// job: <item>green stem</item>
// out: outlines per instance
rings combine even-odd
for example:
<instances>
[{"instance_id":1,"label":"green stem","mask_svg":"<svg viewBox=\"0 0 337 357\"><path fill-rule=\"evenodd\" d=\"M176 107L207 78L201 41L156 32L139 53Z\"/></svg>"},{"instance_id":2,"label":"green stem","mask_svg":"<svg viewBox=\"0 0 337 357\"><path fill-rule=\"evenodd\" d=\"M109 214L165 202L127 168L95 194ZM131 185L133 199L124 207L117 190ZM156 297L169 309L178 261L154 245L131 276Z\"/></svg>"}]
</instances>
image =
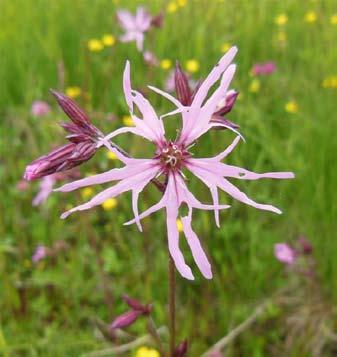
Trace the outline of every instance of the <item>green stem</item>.
<instances>
[{"instance_id":1,"label":"green stem","mask_svg":"<svg viewBox=\"0 0 337 357\"><path fill-rule=\"evenodd\" d=\"M169 335L170 333L169 340L169 357L173 357L174 352L175 348L175 297L175 266L173 260L169 254L168 270L169 288L168 292L169 308Z\"/></svg>"}]
</instances>

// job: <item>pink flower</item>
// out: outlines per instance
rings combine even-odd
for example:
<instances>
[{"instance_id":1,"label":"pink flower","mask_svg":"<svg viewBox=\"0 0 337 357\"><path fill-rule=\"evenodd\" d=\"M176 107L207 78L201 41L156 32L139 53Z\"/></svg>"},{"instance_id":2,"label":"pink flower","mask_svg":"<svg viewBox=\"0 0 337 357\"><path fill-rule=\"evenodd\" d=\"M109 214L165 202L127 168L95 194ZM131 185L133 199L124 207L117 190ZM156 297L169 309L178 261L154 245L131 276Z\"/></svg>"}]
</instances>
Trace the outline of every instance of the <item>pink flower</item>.
<instances>
[{"instance_id":1,"label":"pink flower","mask_svg":"<svg viewBox=\"0 0 337 357\"><path fill-rule=\"evenodd\" d=\"M268 75L273 73L276 69L276 64L273 62L268 62L264 63L258 63L253 66L252 71L253 75L257 76L262 75Z\"/></svg>"},{"instance_id":2,"label":"pink flower","mask_svg":"<svg viewBox=\"0 0 337 357\"><path fill-rule=\"evenodd\" d=\"M56 180L55 174L47 176L46 176L42 178L40 182L40 186L38 194L33 198L32 204L33 206L37 206L45 202L51 193L52 193L54 184L55 184Z\"/></svg>"},{"instance_id":3,"label":"pink flower","mask_svg":"<svg viewBox=\"0 0 337 357\"><path fill-rule=\"evenodd\" d=\"M144 61L150 66L157 66L159 62L157 56L156 58L155 54L149 51L144 51L143 54Z\"/></svg>"},{"instance_id":4,"label":"pink flower","mask_svg":"<svg viewBox=\"0 0 337 357\"><path fill-rule=\"evenodd\" d=\"M135 15L133 16L129 11L123 10L117 10L117 18L121 27L124 29L125 33L120 37L120 41L127 42L136 41L137 48L139 51L143 51L144 33L147 32L150 28L153 20L151 15L142 7L138 7Z\"/></svg>"},{"instance_id":5,"label":"pink flower","mask_svg":"<svg viewBox=\"0 0 337 357\"><path fill-rule=\"evenodd\" d=\"M44 116L50 113L51 110L49 104L43 101L37 100L32 103L31 112L33 116L35 116L39 117Z\"/></svg>"},{"instance_id":6,"label":"pink flower","mask_svg":"<svg viewBox=\"0 0 337 357\"><path fill-rule=\"evenodd\" d=\"M175 71L173 70L171 70L167 76L165 82L164 87L167 92L173 92L175 89Z\"/></svg>"},{"instance_id":7,"label":"pink flower","mask_svg":"<svg viewBox=\"0 0 337 357\"><path fill-rule=\"evenodd\" d=\"M89 201L62 214L61 218L66 218L70 213L89 209L102 203L109 198L115 197L126 191L131 191L133 210L135 218L125 224L137 223L139 230L143 230L139 220L161 209L166 209L166 218L168 238L168 248L178 270L182 276L190 280L194 279L191 269L185 262L183 255L179 247L179 233L176 221L179 216L179 209L182 204L186 204L188 208L188 214L181 218L184 233L195 261L204 277L208 279L212 278L211 266L198 238L191 225L193 209L214 210L216 223L219 227L219 210L229 208L229 205L219 205L218 189L221 189L237 200L259 209L280 213L279 209L270 205L255 202L233 185L227 178L254 180L262 178L286 179L295 177L292 172L278 172L258 174L238 167L222 163L240 141L240 136L236 137L231 145L214 157L206 158L193 158L190 149L197 139L217 124L211 122L212 116L227 89L234 74L236 66L230 64L237 52L237 48L232 48L219 62L199 87L190 106L184 106L176 99L169 94L153 87L151 89L169 99L176 105L177 109L159 118L150 103L137 91L132 89L130 77L130 66L128 61L125 68L123 83L125 96L134 125L133 127L123 127L111 133L102 140L103 144L112 138L120 134L130 132L151 141L156 147L154 155L151 159L138 159L122 157L123 167L67 184L56 190L65 192L74 190L85 186L106 183L112 181L119 182L98 194ZM160 176L164 176L165 191L160 201L142 213L138 213L138 197L147 184L153 179ZM186 184L184 170L189 171L200 179L210 189L213 199L213 205L201 203L189 190ZM173 141L166 139L163 121L164 116L181 113L183 125L178 138ZM206 98L210 89L220 79L220 84L207 100ZM140 117L135 114L134 105L139 109Z\"/></svg>"},{"instance_id":8,"label":"pink flower","mask_svg":"<svg viewBox=\"0 0 337 357\"><path fill-rule=\"evenodd\" d=\"M296 253L295 252L288 244L284 243L276 243L274 247L274 253L276 258L282 263L289 264L287 265L292 265L295 261L296 257Z\"/></svg>"},{"instance_id":9,"label":"pink flower","mask_svg":"<svg viewBox=\"0 0 337 357\"><path fill-rule=\"evenodd\" d=\"M35 264L36 263L43 259L47 256L47 248L45 246L41 245L39 245L36 249L32 257L32 260Z\"/></svg>"}]
</instances>

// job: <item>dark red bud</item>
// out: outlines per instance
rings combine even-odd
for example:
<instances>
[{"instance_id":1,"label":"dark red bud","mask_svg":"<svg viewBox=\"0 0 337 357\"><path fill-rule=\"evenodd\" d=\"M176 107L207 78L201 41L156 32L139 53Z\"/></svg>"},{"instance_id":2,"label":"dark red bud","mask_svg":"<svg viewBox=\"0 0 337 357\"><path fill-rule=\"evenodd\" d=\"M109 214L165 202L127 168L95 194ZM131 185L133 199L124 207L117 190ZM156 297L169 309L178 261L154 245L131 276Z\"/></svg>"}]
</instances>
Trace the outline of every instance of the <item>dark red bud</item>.
<instances>
[{"instance_id":1,"label":"dark red bud","mask_svg":"<svg viewBox=\"0 0 337 357\"><path fill-rule=\"evenodd\" d=\"M180 101L182 105L187 106L189 106L192 102L192 95L187 76L183 71L178 61L177 61L175 69L174 79L175 81L175 88L178 100Z\"/></svg>"},{"instance_id":2,"label":"dark red bud","mask_svg":"<svg viewBox=\"0 0 337 357\"><path fill-rule=\"evenodd\" d=\"M188 347L188 343L187 340L185 340L181 342L176 348L173 355L175 357L185 357L187 354Z\"/></svg>"},{"instance_id":3,"label":"dark red bud","mask_svg":"<svg viewBox=\"0 0 337 357\"><path fill-rule=\"evenodd\" d=\"M125 295L121 298L128 304L128 306L134 310L139 311L140 311L144 314L148 314L151 312L152 308L152 304L147 304L145 305L141 303L137 300L129 297L130 296Z\"/></svg>"},{"instance_id":4,"label":"dark red bud","mask_svg":"<svg viewBox=\"0 0 337 357\"><path fill-rule=\"evenodd\" d=\"M110 328L111 329L118 329L125 328L133 324L138 318L142 313L141 311L133 310L132 310L124 313L115 318L115 320L111 323Z\"/></svg>"},{"instance_id":5,"label":"dark red bud","mask_svg":"<svg viewBox=\"0 0 337 357\"><path fill-rule=\"evenodd\" d=\"M313 249L311 243L303 236L302 235L299 239L299 242L301 246L302 250L304 254L311 254Z\"/></svg>"},{"instance_id":6,"label":"dark red bud","mask_svg":"<svg viewBox=\"0 0 337 357\"><path fill-rule=\"evenodd\" d=\"M224 99L224 105L217 110L214 114L215 115L220 115L222 116L230 112L232 109L234 105L239 94L240 93L233 90L232 90L228 92Z\"/></svg>"},{"instance_id":7,"label":"dark red bud","mask_svg":"<svg viewBox=\"0 0 337 357\"><path fill-rule=\"evenodd\" d=\"M159 13L159 14L152 18L151 22L151 26L159 28L161 28L163 25L164 16L163 13Z\"/></svg>"}]
</instances>

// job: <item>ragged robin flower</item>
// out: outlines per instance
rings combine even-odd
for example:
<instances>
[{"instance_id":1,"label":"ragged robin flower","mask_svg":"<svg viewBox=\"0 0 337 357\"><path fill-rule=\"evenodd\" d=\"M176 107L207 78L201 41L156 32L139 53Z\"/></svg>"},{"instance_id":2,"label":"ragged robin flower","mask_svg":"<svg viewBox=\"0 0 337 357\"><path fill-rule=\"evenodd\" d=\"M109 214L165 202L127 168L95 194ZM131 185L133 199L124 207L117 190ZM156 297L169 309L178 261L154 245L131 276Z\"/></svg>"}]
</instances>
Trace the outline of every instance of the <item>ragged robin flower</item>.
<instances>
[{"instance_id":1,"label":"ragged robin flower","mask_svg":"<svg viewBox=\"0 0 337 357\"><path fill-rule=\"evenodd\" d=\"M149 88L170 100L178 108L164 116L158 117L155 111L147 99L140 93L132 88L130 76L130 63L126 63L123 79L124 92L134 126L117 129L102 139L103 143L118 135L125 133L132 133L150 141L156 146L153 156L148 159L137 159L119 155L124 167L110 170L104 173L73 182L62 186L57 191L67 192L83 187L117 181L117 183L99 193L90 200L64 213L60 217L64 218L77 211L86 210L101 204L107 199L116 197L124 192L131 191L133 212L135 218L125 224L137 223L138 229L142 230L140 220L161 209L166 209L166 217L169 252L179 273L187 279L194 280L193 272L186 263L179 246L179 233L176 219L181 218L184 234L196 263L204 277L208 279L212 278L211 266L198 238L192 227L192 217L193 209L214 210L216 223L219 227L219 209L229 209L229 205L219 204L218 189L222 190L237 200L258 209L270 211L280 214L280 210L272 205L258 203L251 199L230 182L227 178L233 178L241 180L257 180L262 178L281 179L293 178L294 174L290 172L272 172L259 174L231 165L222 162L233 150L240 141L240 135L222 152L213 157L205 158L193 158L191 149L196 140L218 124L212 122L213 115L228 89L236 68L235 64L231 64L237 50L234 46L227 54L223 56L207 77L200 85L194 95L192 103L185 105L169 94L151 86ZM139 215L138 208L138 198L143 189L156 177L162 178L164 183L164 193L158 202ZM214 204L205 204L200 202L187 187L184 171L189 171L204 183L210 190ZM172 140L166 137L163 122L163 117L179 113L182 117L182 127L176 139ZM179 208L183 205L188 207L188 214L183 217L179 215ZM220 84L211 95L207 98L209 91L220 79ZM135 114L135 106L138 110L139 114Z\"/></svg>"}]
</instances>

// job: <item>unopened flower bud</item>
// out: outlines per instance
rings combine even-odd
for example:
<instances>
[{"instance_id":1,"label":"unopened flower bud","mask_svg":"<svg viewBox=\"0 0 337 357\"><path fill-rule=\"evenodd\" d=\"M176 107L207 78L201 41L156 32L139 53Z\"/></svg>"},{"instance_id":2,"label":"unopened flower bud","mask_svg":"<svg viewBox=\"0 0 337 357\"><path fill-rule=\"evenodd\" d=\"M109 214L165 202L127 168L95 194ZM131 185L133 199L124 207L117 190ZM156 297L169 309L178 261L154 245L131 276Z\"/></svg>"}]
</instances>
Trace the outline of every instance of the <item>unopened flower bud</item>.
<instances>
[{"instance_id":1,"label":"unopened flower bud","mask_svg":"<svg viewBox=\"0 0 337 357\"><path fill-rule=\"evenodd\" d=\"M138 317L142 315L142 311L132 310L124 313L115 318L113 322L110 325L110 329L120 329L125 328L133 324L138 318Z\"/></svg>"},{"instance_id":2,"label":"unopened flower bud","mask_svg":"<svg viewBox=\"0 0 337 357\"><path fill-rule=\"evenodd\" d=\"M141 303L137 300L129 297L130 296L124 295L123 298L123 300L127 303L129 307L133 309L133 310L140 311L145 315L150 313L152 309L152 304L147 304L145 305Z\"/></svg>"},{"instance_id":3,"label":"unopened flower bud","mask_svg":"<svg viewBox=\"0 0 337 357\"><path fill-rule=\"evenodd\" d=\"M185 357L187 354L188 347L188 343L187 340L184 340L175 348L173 356L176 357Z\"/></svg>"},{"instance_id":4,"label":"unopened flower bud","mask_svg":"<svg viewBox=\"0 0 337 357\"><path fill-rule=\"evenodd\" d=\"M159 14L153 17L151 21L151 26L159 28L161 28L163 25L164 16L163 13L159 13Z\"/></svg>"},{"instance_id":5,"label":"unopened flower bud","mask_svg":"<svg viewBox=\"0 0 337 357\"><path fill-rule=\"evenodd\" d=\"M175 88L178 100L180 101L182 105L187 106L191 104L192 102L192 95L187 76L181 68L180 64L178 62L176 63L174 79L175 81Z\"/></svg>"}]
</instances>

